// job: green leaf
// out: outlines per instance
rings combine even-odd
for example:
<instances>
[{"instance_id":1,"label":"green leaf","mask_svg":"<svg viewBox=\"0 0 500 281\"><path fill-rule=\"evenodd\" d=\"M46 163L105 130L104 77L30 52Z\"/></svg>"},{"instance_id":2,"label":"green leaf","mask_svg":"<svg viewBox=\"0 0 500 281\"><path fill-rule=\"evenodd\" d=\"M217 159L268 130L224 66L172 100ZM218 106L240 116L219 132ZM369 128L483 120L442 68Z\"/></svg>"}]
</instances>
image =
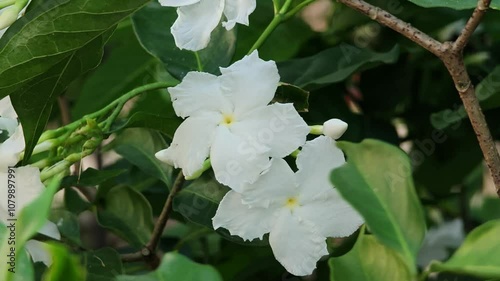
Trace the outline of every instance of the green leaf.
<instances>
[{"instance_id":1,"label":"green leaf","mask_svg":"<svg viewBox=\"0 0 500 281\"><path fill-rule=\"evenodd\" d=\"M97 170L92 168L88 168L83 172L79 175L65 177L61 183L61 187L80 186L90 186L94 187L106 181L117 177L128 171L124 169L108 170Z\"/></svg>"},{"instance_id":2,"label":"green leaf","mask_svg":"<svg viewBox=\"0 0 500 281\"><path fill-rule=\"evenodd\" d=\"M23 128L26 145L25 156L23 160L26 163L29 159L33 149L46 126L51 114L53 105L58 95L63 92L74 79L97 66L100 62L102 55L102 47L111 34L114 28L112 28L105 34L96 38L89 43L71 53L70 55L49 69L44 73L37 76L24 83L22 87L10 92L10 90L6 92L0 85L0 97L5 93L11 95L12 103L18 115ZM3 73L1 69L1 61L0 64L0 80Z\"/></svg>"},{"instance_id":3,"label":"green leaf","mask_svg":"<svg viewBox=\"0 0 500 281\"><path fill-rule=\"evenodd\" d=\"M64 193L64 200L65 206L68 210L69 211L78 214L88 209L89 209L92 204L87 201L88 200L83 199L79 193L74 189L71 187L66 187Z\"/></svg>"},{"instance_id":4,"label":"green leaf","mask_svg":"<svg viewBox=\"0 0 500 281\"><path fill-rule=\"evenodd\" d=\"M338 142L338 147L344 151L347 157L347 163L333 171L331 175L331 181L344 198L363 216L371 232L384 244L399 253L410 268L414 271L415 260L425 234L426 229L422 207L416 194L411 175L412 171L408 156L397 147L388 144L377 140L368 139L358 144L346 142Z\"/></svg>"},{"instance_id":5,"label":"green leaf","mask_svg":"<svg viewBox=\"0 0 500 281\"><path fill-rule=\"evenodd\" d=\"M196 281L222 281L222 277L220 275L212 266L199 264L192 261L180 254L176 253L167 253L163 258L161 264L157 270L146 275L138 276L132 276L122 275L117 277L117 281L165 281L169 280Z\"/></svg>"},{"instance_id":6,"label":"green leaf","mask_svg":"<svg viewBox=\"0 0 500 281\"><path fill-rule=\"evenodd\" d=\"M102 196L98 203L97 217L98 221L102 226L111 230L126 241L130 242L132 246L139 248L143 247L149 240L154 226L151 206L142 194L129 187L123 186L115 186L108 191L104 196Z\"/></svg>"},{"instance_id":7,"label":"green leaf","mask_svg":"<svg viewBox=\"0 0 500 281\"><path fill-rule=\"evenodd\" d=\"M156 130L166 135L172 139L176 129L178 128L182 121L179 117L165 117L157 114L153 114L141 111L135 113L128 118L124 120L120 123L115 124L111 129L111 133L120 131L127 128L144 128Z\"/></svg>"},{"instance_id":8,"label":"green leaf","mask_svg":"<svg viewBox=\"0 0 500 281\"><path fill-rule=\"evenodd\" d=\"M110 248L104 248L94 251L89 251L85 252L82 258L83 259L83 263L87 271L87 281L114 281L116 276L123 273L123 266L119 254L114 249Z\"/></svg>"},{"instance_id":9,"label":"green leaf","mask_svg":"<svg viewBox=\"0 0 500 281\"><path fill-rule=\"evenodd\" d=\"M206 172L202 176L195 180L187 183L185 187L175 196L173 203L173 209L183 215L187 219L192 222L213 229L212 223L212 219L215 214L219 204L222 199L229 190L229 188L217 182L214 177L213 173Z\"/></svg>"},{"instance_id":10,"label":"green leaf","mask_svg":"<svg viewBox=\"0 0 500 281\"><path fill-rule=\"evenodd\" d=\"M1 269L0 274L1 280L8 281L12 280L15 281L34 281L34 272L33 265L30 259L28 258L25 249L17 250L19 246L8 239L12 234L15 238L15 232L8 228L0 221L0 257Z\"/></svg>"},{"instance_id":11,"label":"green leaf","mask_svg":"<svg viewBox=\"0 0 500 281\"><path fill-rule=\"evenodd\" d=\"M55 223L60 233L64 238L77 245L81 246L82 244L80 238L80 228L78 218L75 214L63 209L53 210L48 218Z\"/></svg>"},{"instance_id":12,"label":"green leaf","mask_svg":"<svg viewBox=\"0 0 500 281\"><path fill-rule=\"evenodd\" d=\"M484 79L477 85L475 93L480 103L482 109L486 111L487 110L494 109L500 107L500 66L498 66ZM431 122L434 127L438 129L444 129L453 125L452 129L464 119L468 117L463 104L452 109L447 109L431 114Z\"/></svg>"},{"instance_id":13,"label":"green leaf","mask_svg":"<svg viewBox=\"0 0 500 281\"><path fill-rule=\"evenodd\" d=\"M413 280L406 264L396 252L382 244L372 235L361 234L352 250L346 254L340 257L330 258L328 263L330 267L330 281L386 281L391 280L406 281Z\"/></svg>"},{"instance_id":14,"label":"green leaf","mask_svg":"<svg viewBox=\"0 0 500 281\"><path fill-rule=\"evenodd\" d=\"M172 183L172 176L173 168L157 159L155 153L167 147L167 145L159 133L157 132L144 129L134 128L136 129L127 129L120 134L110 146L119 154L146 173L164 182L169 188Z\"/></svg>"},{"instance_id":15,"label":"green leaf","mask_svg":"<svg viewBox=\"0 0 500 281\"><path fill-rule=\"evenodd\" d=\"M343 44L338 46L328 49L310 57L290 60L278 64L279 72L281 76L281 81L287 82L302 88L308 89L339 82L347 78L357 71L379 65L383 63L395 63L399 56L399 47L396 46L386 53L376 53L366 49L361 49L347 44Z\"/></svg>"},{"instance_id":16,"label":"green leaf","mask_svg":"<svg viewBox=\"0 0 500 281\"><path fill-rule=\"evenodd\" d=\"M299 87L289 84L285 83L281 83L277 90L274 98L271 102L288 103L293 103L296 110L300 112L308 112L309 106L309 101L308 103L309 96L309 92L304 90Z\"/></svg>"},{"instance_id":17,"label":"green leaf","mask_svg":"<svg viewBox=\"0 0 500 281\"><path fill-rule=\"evenodd\" d=\"M73 255L63 246L59 244L52 243L48 243L44 245L46 249L52 257L52 264L43 275L42 280L45 281L65 281L69 280L74 281L82 281L86 280L86 273L84 269L79 262L78 257Z\"/></svg>"},{"instance_id":18,"label":"green leaf","mask_svg":"<svg viewBox=\"0 0 500 281\"><path fill-rule=\"evenodd\" d=\"M477 6L478 0L408 0L412 2L417 5L428 8L439 7L443 7L450 8L458 10L467 9L473 9ZM500 9L500 0L492 0L490 7L494 9Z\"/></svg>"},{"instance_id":19,"label":"green leaf","mask_svg":"<svg viewBox=\"0 0 500 281\"><path fill-rule=\"evenodd\" d=\"M471 204L471 216L480 221L484 222L492 220L500 219L500 199L497 197L484 197L477 200L481 202ZM478 196L483 196L482 194Z\"/></svg>"},{"instance_id":20,"label":"green leaf","mask_svg":"<svg viewBox=\"0 0 500 281\"><path fill-rule=\"evenodd\" d=\"M135 13L132 18L135 31L141 43L146 50L161 60L164 64L168 72L178 79L181 79L190 71L202 70L214 74L219 73L219 67L223 67L228 65L233 55L236 41L236 28L228 32L221 24L211 33L211 40L208 46L204 49L197 52L199 60L194 52L179 49L175 44L174 39L169 27L172 26L177 17L176 9L171 7L162 7L159 3L153 2Z\"/></svg>"},{"instance_id":21,"label":"green leaf","mask_svg":"<svg viewBox=\"0 0 500 281\"><path fill-rule=\"evenodd\" d=\"M81 92L76 100L72 109L73 119L78 119L86 114L94 112L104 107L125 93L139 86L150 83L161 81L168 81L174 79L166 73L161 62L156 58L145 51L139 43L131 25L131 21L127 18L117 29L106 45L106 54L101 65L86 78L81 88Z\"/></svg>"},{"instance_id":22,"label":"green leaf","mask_svg":"<svg viewBox=\"0 0 500 281\"><path fill-rule=\"evenodd\" d=\"M108 1L92 0L50 0L34 6L21 20L15 22L0 40L0 99L10 94L24 129L26 142L25 161L27 161L35 144L48 121L54 100L68 85L72 81L80 75L97 66L102 56L102 47L111 34L116 24L146 3L148 0L112 0Z\"/></svg>"},{"instance_id":23,"label":"green leaf","mask_svg":"<svg viewBox=\"0 0 500 281\"><path fill-rule=\"evenodd\" d=\"M495 220L486 223L478 227L469 233L461 247L457 250L449 260L443 263L437 261L431 264L430 269L431 272L450 272L475 276L482 278L500 278L500 265L498 261L500 257L500 243L498 243L498 233L500 233L500 220Z\"/></svg>"}]
</instances>

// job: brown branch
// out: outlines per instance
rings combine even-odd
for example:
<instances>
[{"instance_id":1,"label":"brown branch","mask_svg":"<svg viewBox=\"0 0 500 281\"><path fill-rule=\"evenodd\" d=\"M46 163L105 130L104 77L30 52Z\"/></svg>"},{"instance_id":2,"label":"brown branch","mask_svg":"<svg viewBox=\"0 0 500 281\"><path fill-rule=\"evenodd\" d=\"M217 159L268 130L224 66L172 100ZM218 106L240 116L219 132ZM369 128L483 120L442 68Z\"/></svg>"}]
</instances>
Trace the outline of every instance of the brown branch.
<instances>
[{"instance_id":1,"label":"brown branch","mask_svg":"<svg viewBox=\"0 0 500 281\"><path fill-rule=\"evenodd\" d=\"M461 33L457 39L454 43L452 49L454 53L462 52L462 51L467 44L471 36L481 21L484 15L490 6L491 0L478 0L478 3L472 15L469 19Z\"/></svg>"},{"instance_id":2,"label":"brown branch","mask_svg":"<svg viewBox=\"0 0 500 281\"><path fill-rule=\"evenodd\" d=\"M416 28L385 11L361 0L337 0L340 2L368 16L374 20L396 31L429 51L438 57L444 64L448 70L463 103L479 143L486 163L492 175L498 196L500 197L500 156L497 149L476 96L475 91L466 69L463 59L463 50L468 42L470 37L479 24L486 11L489 7L491 0L479 0L476 8L456 41L441 43Z\"/></svg>"},{"instance_id":3,"label":"brown branch","mask_svg":"<svg viewBox=\"0 0 500 281\"><path fill-rule=\"evenodd\" d=\"M171 212L173 204L173 200L175 196L183 186L185 179L181 171L176 179L167 199L164 206L162 211L154 227L153 232L149 241L140 251L133 253L129 254L125 254L120 257L123 262L132 262L144 260L154 269L159 265L159 259L156 253L157 248Z\"/></svg>"},{"instance_id":4,"label":"brown branch","mask_svg":"<svg viewBox=\"0 0 500 281\"><path fill-rule=\"evenodd\" d=\"M405 22L384 10L378 7L372 5L361 0L338 0L338 2L342 3L368 16L372 19L394 30L426 49L437 56L442 52L441 48L442 44L438 41L406 22Z\"/></svg>"}]
</instances>

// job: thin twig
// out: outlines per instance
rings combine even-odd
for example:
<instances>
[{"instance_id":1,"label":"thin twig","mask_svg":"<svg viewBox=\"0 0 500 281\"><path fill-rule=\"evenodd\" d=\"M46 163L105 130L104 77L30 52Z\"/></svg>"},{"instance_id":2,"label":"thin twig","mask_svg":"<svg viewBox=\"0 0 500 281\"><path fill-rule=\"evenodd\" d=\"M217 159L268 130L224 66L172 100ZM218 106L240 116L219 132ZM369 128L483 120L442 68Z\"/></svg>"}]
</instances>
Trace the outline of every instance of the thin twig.
<instances>
[{"instance_id":1,"label":"thin twig","mask_svg":"<svg viewBox=\"0 0 500 281\"><path fill-rule=\"evenodd\" d=\"M337 0L340 2L368 16L374 20L396 31L429 51L438 57L444 64L448 70L458 91L474 130L483 154L486 163L492 175L498 196L500 197L500 156L497 149L476 96L475 91L466 69L463 59L463 50L468 42L470 37L479 24L486 11L489 7L491 0L479 0L477 6L457 40L454 42L448 42L442 43L436 40L414 27L389 13L362 0Z\"/></svg>"},{"instance_id":2,"label":"thin twig","mask_svg":"<svg viewBox=\"0 0 500 281\"><path fill-rule=\"evenodd\" d=\"M467 44L471 36L481 21L484 15L490 6L491 0L478 0L478 3L472 15L469 19L461 33L453 45L453 52L457 53L462 51Z\"/></svg>"},{"instance_id":3,"label":"thin twig","mask_svg":"<svg viewBox=\"0 0 500 281\"><path fill-rule=\"evenodd\" d=\"M133 262L143 260L150 264L152 268L156 268L159 264L159 260L156 254L156 251L163 232L166 225L171 212L173 204L173 200L175 196L183 186L185 179L181 171L176 179L167 199L164 206L162 211L155 225L153 232L149 241L144 248L137 252L129 254L125 254L120 257L123 262Z\"/></svg>"}]
</instances>

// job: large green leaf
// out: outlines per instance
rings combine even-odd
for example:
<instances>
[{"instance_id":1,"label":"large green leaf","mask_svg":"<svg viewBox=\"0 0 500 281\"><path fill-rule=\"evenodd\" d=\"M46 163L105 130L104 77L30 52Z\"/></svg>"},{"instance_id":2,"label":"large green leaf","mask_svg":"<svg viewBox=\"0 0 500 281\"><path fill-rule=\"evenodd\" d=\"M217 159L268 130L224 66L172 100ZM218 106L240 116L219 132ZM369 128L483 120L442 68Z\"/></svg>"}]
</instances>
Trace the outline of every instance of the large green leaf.
<instances>
[{"instance_id":1,"label":"large green leaf","mask_svg":"<svg viewBox=\"0 0 500 281\"><path fill-rule=\"evenodd\" d=\"M45 126L50 115L53 101L61 92L65 90L69 83L80 75L97 66L102 56L102 47L109 37L116 24L146 3L148 0L111 0L107 1L93 0L50 0L34 6L23 18L12 25L0 41L0 99L8 94L12 96L13 102L24 128L27 146L25 159L29 158L32 149Z\"/></svg>"},{"instance_id":2,"label":"large green leaf","mask_svg":"<svg viewBox=\"0 0 500 281\"><path fill-rule=\"evenodd\" d=\"M116 276L123 273L123 266L119 255L114 249L110 248L104 248L94 251L89 251L85 252L82 258L83 263L86 268L87 272L87 281L114 281Z\"/></svg>"},{"instance_id":3,"label":"large green leaf","mask_svg":"<svg viewBox=\"0 0 500 281\"><path fill-rule=\"evenodd\" d=\"M168 81L172 79L165 71L161 62L156 58L145 51L139 43L133 30L130 19L120 24L115 32L108 42L105 47L105 56L101 65L86 78L72 109L73 119L81 118L83 115L94 112L104 107L117 98L129 91L139 86L150 83L161 81Z\"/></svg>"},{"instance_id":4,"label":"large green leaf","mask_svg":"<svg viewBox=\"0 0 500 281\"><path fill-rule=\"evenodd\" d=\"M409 159L406 154L397 147L388 144L377 140L368 139L358 144L346 142L339 142L338 146L347 154L347 163L332 172L331 181L344 198L353 205L364 218L371 232L384 244L399 253L410 268L414 271L415 259L425 235L425 222L421 205L415 191L411 173L411 167Z\"/></svg>"},{"instance_id":5,"label":"large green leaf","mask_svg":"<svg viewBox=\"0 0 500 281\"><path fill-rule=\"evenodd\" d=\"M117 277L116 281L167 281L171 280L188 281L223 281L220 275L211 265L204 265L193 262L183 255L176 253L167 253L163 258L161 263L157 270L146 275L138 276L132 276L122 275Z\"/></svg>"},{"instance_id":6,"label":"large green leaf","mask_svg":"<svg viewBox=\"0 0 500 281\"><path fill-rule=\"evenodd\" d=\"M430 272L450 272L476 276L482 278L500 278L500 243L498 243L498 235L500 232L500 220L495 220L486 223L478 227L469 233L461 247L457 250L449 260L443 263L437 261L431 264Z\"/></svg>"},{"instance_id":7,"label":"large green leaf","mask_svg":"<svg viewBox=\"0 0 500 281\"><path fill-rule=\"evenodd\" d=\"M408 281L412 280L410 272L406 264L396 252L381 243L372 235L360 234L353 249L345 255L329 259L330 273L330 281L387 281L391 280L398 281Z\"/></svg>"},{"instance_id":8,"label":"large green leaf","mask_svg":"<svg viewBox=\"0 0 500 281\"><path fill-rule=\"evenodd\" d=\"M500 107L500 66L498 66L484 79L476 86L476 95L483 110L488 110ZM457 105L452 109L447 109L431 114L431 122L434 127L438 129L444 129L451 126L454 128L460 124L463 119L467 118L467 114L463 105Z\"/></svg>"},{"instance_id":9,"label":"large green leaf","mask_svg":"<svg viewBox=\"0 0 500 281\"><path fill-rule=\"evenodd\" d=\"M420 6L428 8L437 7L445 7L459 10L466 9L472 9L476 7L478 2L477 0L408 0ZM494 9L500 9L500 0L492 0L490 7Z\"/></svg>"},{"instance_id":10,"label":"large green leaf","mask_svg":"<svg viewBox=\"0 0 500 281\"><path fill-rule=\"evenodd\" d=\"M279 72L281 76L281 80L306 89L339 82L347 78L355 72L361 69L364 69L378 65L382 63L394 63L399 56L399 48L396 46L391 50L386 53L376 53L366 49L361 49L347 44L344 44L328 49L310 57L290 60L278 64Z\"/></svg>"},{"instance_id":11,"label":"large green leaf","mask_svg":"<svg viewBox=\"0 0 500 281\"><path fill-rule=\"evenodd\" d=\"M98 195L100 198L98 203L97 218L99 223L103 226L109 229L127 241L133 246L137 248L143 247L149 240L154 226L151 206L142 194L129 187L123 186L115 186L108 190L106 194L102 196Z\"/></svg>"},{"instance_id":12,"label":"large green leaf","mask_svg":"<svg viewBox=\"0 0 500 281\"><path fill-rule=\"evenodd\" d=\"M133 22L135 30L140 41L144 48L163 62L168 72L179 79L185 76L189 71L202 70L206 72L215 73L219 73L219 67L228 65L233 55L236 41L235 29L228 31L220 25L211 33L211 40L208 46L204 49L196 53L189 51L179 49L175 44L174 39L169 27L172 26L177 17L177 13L175 8L167 7L162 7L159 3L153 2L143 8L133 15Z\"/></svg>"},{"instance_id":13,"label":"large green leaf","mask_svg":"<svg viewBox=\"0 0 500 281\"><path fill-rule=\"evenodd\" d=\"M164 182L169 188L172 183L172 176L173 168L157 159L155 153L167 147L166 143L158 132L145 129L135 128L126 130L120 134L117 138L111 145L114 150L123 157L146 173Z\"/></svg>"}]
</instances>

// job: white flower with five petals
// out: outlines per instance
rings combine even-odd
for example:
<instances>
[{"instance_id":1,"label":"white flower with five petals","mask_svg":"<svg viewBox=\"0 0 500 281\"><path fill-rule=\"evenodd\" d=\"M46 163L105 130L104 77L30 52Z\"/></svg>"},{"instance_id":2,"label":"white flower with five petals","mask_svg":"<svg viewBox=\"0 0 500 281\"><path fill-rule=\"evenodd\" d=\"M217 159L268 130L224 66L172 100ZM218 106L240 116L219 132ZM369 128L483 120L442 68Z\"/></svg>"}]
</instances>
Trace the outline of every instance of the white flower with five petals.
<instances>
[{"instance_id":1,"label":"white flower with five petals","mask_svg":"<svg viewBox=\"0 0 500 281\"><path fill-rule=\"evenodd\" d=\"M213 219L214 230L220 227L227 228L232 235L237 235L247 240L258 238L262 239L264 234L270 233L269 241L276 259L291 273L298 276L310 275L316 266L316 262L323 256L328 254L325 239L329 237L345 237L353 233L363 222L362 218L340 195L333 187L329 180L330 171L346 162L341 150L337 148L333 139L325 136L321 136L311 141L306 143L296 159L298 170L295 174L284 160L273 158L271 168L258 179L255 183L246 185L242 193L229 191L220 203L219 207Z\"/></svg>"},{"instance_id":2,"label":"white flower with five petals","mask_svg":"<svg viewBox=\"0 0 500 281\"><path fill-rule=\"evenodd\" d=\"M9 192L8 184L9 176L8 168L15 165L19 160L19 156L25 147L24 137L21 125L17 122L17 115L8 96L0 100L0 131L2 134L7 133L8 137L3 143L0 143L0 199L0 222L7 224L7 219L10 218L7 199ZM15 178L10 180L15 182L13 190L16 204L16 213L19 213L25 206L29 204L41 194L45 188L40 179L40 172L38 168L26 166L13 168ZM29 240L25 245L27 250L34 262L40 261L49 266L51 262L51 257L38 241L34 240ZM54 223L47 221L43 227L38 232L49 237L60 240L60 234L57 227Z\"/></svg>"},{"instance_id":3,"label":"white flower with five petals","mask_svg":"<svg viewBox=\"0 0 500 281\"><path fill-rule=\"evenodd\" d=\"M210 40L210 36L212 32L219 24L223 14L224 14L227 20L221 24L229 31L238 23L248 25L249 21L248 17L256 9L256 0L158 0L162 6L177 7L178 18L171 28L171 33L173 34L176 45L181 49L185 49L193 51L197 51L206 47Z\"/></svg>"},{"instance_id":4,"label":"white flower with five petals","mask_svg":"<svg viewBox=\"0 0 500 281\"><path fill-rule=\"evenodd\" d=\"M306 137L310 129L292 105L276 103L268 105L273 98L280 79L276 65L273 61L262 61L256 51L227 68L221 68L222 75L218 76L200 72L189 72L180 84L169 90L177 116L187 118L177 129L170 147L157 153L157 158L176 167L181 167L186 178L191 176L201 168L208 155L217 180L239 192L243 183L256 181L262 171L269 167L269 157L281 158L291 153L306 141Z\"/></svg>"}]
</instances>

